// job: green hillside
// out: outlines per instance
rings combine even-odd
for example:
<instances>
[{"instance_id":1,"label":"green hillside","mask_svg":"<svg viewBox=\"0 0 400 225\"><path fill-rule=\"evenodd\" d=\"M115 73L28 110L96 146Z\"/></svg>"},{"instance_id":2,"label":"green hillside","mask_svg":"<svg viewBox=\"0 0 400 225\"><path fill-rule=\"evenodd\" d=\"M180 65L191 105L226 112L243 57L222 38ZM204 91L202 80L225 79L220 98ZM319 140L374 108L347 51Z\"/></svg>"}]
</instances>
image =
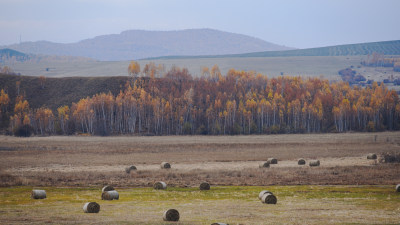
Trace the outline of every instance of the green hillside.
<instances>
[{"instance_id":1,"label":"green hillside","mask_svg":"<svg viewBox=\"0 0 400 225\"><path fill-rule=\"evenodd\" d=\"M24 61L30 58L30 56L24 53L11 49L5 48L7 49L0 49L0 62L6 61L7 60L14 59L18 61Z\"/></svg>"},{"instance_id":2,"label":"green hillside","mask_svg":"<svg viewBox=\"0 0 400 225\"><path fill-rule=\"evenodd\" d=\"M382 53L385 55L400 55L400 40L393 41L373 42L367 43L353 44L333 46L316 48L302 49L291 50L283 51L269 51L259 52L240 54L222 55L210 56L178 56L162 57L156 59L159 59L192 58L216 58L239 57L277 57L310 56L338 56L361 55L366 55L371 54L374 52Z\"/></svg>"}]
</instances>

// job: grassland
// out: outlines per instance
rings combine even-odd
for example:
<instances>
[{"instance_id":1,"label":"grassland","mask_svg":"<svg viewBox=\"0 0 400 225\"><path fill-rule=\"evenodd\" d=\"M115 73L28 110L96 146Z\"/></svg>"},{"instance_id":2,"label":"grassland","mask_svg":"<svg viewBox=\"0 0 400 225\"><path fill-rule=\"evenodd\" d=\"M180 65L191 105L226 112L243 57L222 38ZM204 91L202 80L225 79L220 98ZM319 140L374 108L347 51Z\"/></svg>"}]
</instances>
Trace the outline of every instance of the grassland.
<instances>
[{"instance_id":1,"label":"grassland","mask_svg":"<svg viewBox=\"0 0 400 225\"><path fill-rule=\"evenodd\" d=\"M193 76L200 76L202 67L206 66L210 68L215 64L219 65L222 73L226 74L231 68L248 71L253 70L272 77L280 76L282 71L286 75L296 76L315 77L324 76L326 79L333 80L341 79L338 75L338 71L351 65L356 66L367 56L315 56L303 57L300 56L296 57L252 57L240 58L236 57L216 58L194 58L143 60L139 60L142 69L146 63L153 62L156 64L163 64L168 71L173 65L187 68ZM127 76L128 61L105 62L101 61L78 61L62 63L62 62L51 62L45 61L35 62L16 62L7 64L16 72L25 75L38 76L43 75L47 77L65 77L88 76ZM49 68L48 72L45 68Z\"/></svg>"},{"instance_id":2,"label":"grassland","mask_svg":"<svg viewBox=\"0 0 400 225\"><path fill-rule=\"evenodd\" d=\"M396 224L398 220L398 213L400 209L400 194L395 194L393 186L278 186L262 187L212 186L211 191L200 191L196 188L168 188L164 191L156 191L151 188L119 188L120 200L104 201L100 200L100 188L60 188L48 187L42 188L47 191L47 199L41 200L33 200L29 198L31 187L0 188L0 219L3 224L142 224L210 224L214 222L223 222L231 224ZM278 203L274 205L264 205L258 199L258 193L267 188L278 197ZM171 208L176 208L180 213L181 218L179 223L166 223L162 221L162 215L164 211ZM90 201L96 201L102 206L99 214L84 214L82 208L84 203Z\"/></svg>"},{"instance_id":3,"label":"grassland","mask_svg":"<svg viewBox=\"0 0 400 225\"><path fill-rule=\"evenodd\" d=\"M400 194L395 192L395 185L400 183L400 163L382 163L378 160L366 160L367 153L400 152L400 132L385 132L379 133L315 134L303 135L221 136L184 136L140 137L133 136L99 137L64 136L20 138L0 135L0 219L3 224L170 224L162 222L162 213L169 208L177 208L181 214L180 224L210 224L214 222L225 222L231 224L397 224L400 210ZM102 185L112 185L120 192L120 200L108 201L99 200ZM278 198L278 205L264 205L257 199L258 193L265 189L272 191ZM101 213L93 215L83 213L82 206L89 201L97 201L101 206ZM298 166L296 160L301 157L309 160L318 158L321 162L321 167ZM30 200L31 189L45 189L49 198L42 200ZM265 169L258 168L259 163L271 157L278 158L278 164ZM167 190L156 191L151 188L154 182L161 180L168 184ZM198 186L204 180L212 185L211 191L199 191ZM172 170L162 170L158 167L163 160L172 163ZM127 175L124 169L133 164L139 169Z\"/></svg>"}]
</instances>

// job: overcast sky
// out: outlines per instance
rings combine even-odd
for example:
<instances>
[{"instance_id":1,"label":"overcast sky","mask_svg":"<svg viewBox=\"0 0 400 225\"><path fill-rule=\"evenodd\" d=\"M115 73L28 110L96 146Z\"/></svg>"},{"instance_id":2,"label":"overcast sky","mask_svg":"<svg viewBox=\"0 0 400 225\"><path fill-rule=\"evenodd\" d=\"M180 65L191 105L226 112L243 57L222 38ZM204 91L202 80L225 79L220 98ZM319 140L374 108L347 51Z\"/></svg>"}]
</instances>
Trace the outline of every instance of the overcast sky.
<instances>
[{"instance_id":1,"label":"overcast sky","mask_svg":"<svg viewBox=\"0 0 400 225\"><path fill-rule=\"evenodd\" d=\"M105 34L119 33L125 30L134 29L157 30L176 30L192 28L210 28L253 36L277 44L300 48L307 48L352 43L392 40L400 40L400 0L277 0L273 1L261 0L92 0L0 0L0 45L18 43L21 35L22 41L32 41L45 40L54 42L69 43Z\"/></svg>"}]
</instances>

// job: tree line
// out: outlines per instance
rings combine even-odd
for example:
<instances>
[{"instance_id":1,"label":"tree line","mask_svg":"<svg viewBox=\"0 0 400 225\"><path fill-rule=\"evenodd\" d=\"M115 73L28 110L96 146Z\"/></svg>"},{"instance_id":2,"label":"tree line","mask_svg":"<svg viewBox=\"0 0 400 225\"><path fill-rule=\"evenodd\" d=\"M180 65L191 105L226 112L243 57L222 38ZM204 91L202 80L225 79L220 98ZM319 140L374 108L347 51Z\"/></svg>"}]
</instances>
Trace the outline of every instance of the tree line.
<instances>
[{"instance_id":1,"label":"tree line","mask_svg":"<svg viewBox=\"0 0 400 225\"><path fill-rule=\"evenodd\" d=\"M60 106L55 113L48 108L31 109L27 100L19 95L15 100L14 110L9 109L10 101L7 94L2 90L0 96L0 109L3 117L9 114L9 130L17 134L28 130L39 135L70 134L83 133L93 135L118 135L122 134L145 135L218 135L333 132L398 130L400 126L400 104L398 95L395 91L387 89L383 83L378 85L376 82L366 87L352 86L345 82L331 82L322 79L281 76L276 78L271 78L255 72L238 71L233 69L229 70L226 75L222 75L217 65L211 68L203 67L201 77L193 78L186 68L173 67L165 73L163 67L149 64L141 72L139 64L132 62L128 69L132 78L118 94L100 93L93 96L84 98L67 106Z\"/></svg>"},{"instance_id":2,"label":"tree line","mask_svg":"<svg viewBox=\"0 0 400 225\"><path fill-rule=\"evenodd\" d=\"M376 67L393 67L393 71L398 72L400 72L400 58L391 56L392 57L386 57L384 56L386 55L375 52L371 54L373 55L368 55L368 56L367 60L362 61L361 64L365 66Z\"/></svg>"}]
</instances>

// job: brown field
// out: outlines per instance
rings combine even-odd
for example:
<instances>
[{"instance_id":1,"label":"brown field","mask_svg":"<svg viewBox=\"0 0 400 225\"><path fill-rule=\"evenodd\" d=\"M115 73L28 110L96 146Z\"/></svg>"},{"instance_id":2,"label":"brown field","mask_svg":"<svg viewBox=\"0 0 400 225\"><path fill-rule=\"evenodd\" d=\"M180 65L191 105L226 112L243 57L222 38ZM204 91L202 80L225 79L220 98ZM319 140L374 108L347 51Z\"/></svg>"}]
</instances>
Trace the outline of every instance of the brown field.
<instances>
[{"instance_id":1,"label":"brown field","mask_svg":"<svg viewBox=\"0 0 400 225\"><path fill-rule=\"evenodd\" d=\"M312 134L304 135L227 136L184 136L140 137L129 136L107 137L82 137L78 136L68 137L64 136L21 138L0 135L0 177L2 186L16 185L35 186L95 186L110 184L122 187L147 187L159 180L164 180L171 186L181 187L196 186L201 179L216 185L296 185L300 184L319 185L371 185L400 183L400 164L379 163L379 160L366 160L367 153L400 152L400 132L386 132L381 133ZM321 167L297 166L297 158L316 159L321 160ZM270 157L278 158L279 162L267 169L258 169L259 162L265 161ZM169 170L159 170L162 161L170 162L173 167ZM134 164L139 170L129 174L125 173L125 168Z\"/></svg>"}]
</instances>

